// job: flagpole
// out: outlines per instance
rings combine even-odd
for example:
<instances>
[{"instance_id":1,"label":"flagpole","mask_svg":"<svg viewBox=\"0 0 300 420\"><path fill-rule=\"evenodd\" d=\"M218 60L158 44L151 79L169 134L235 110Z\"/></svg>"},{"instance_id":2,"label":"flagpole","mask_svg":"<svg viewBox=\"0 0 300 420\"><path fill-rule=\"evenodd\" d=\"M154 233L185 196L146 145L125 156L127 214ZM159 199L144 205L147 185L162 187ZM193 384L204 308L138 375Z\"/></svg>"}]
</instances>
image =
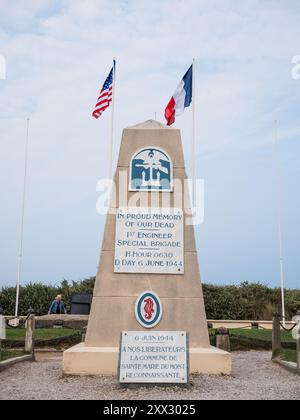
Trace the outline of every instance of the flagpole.
<instances>
[{"instance_id":1,"label":"flagpole","mask_svg":"<svg viewBox=\"0 0 300 420\"><path fill-rule=\"evenodd\" d=\"M112 179L113 177L113 150L114 130L114 112L115 92L115 56L113 59L113 72L112 99L111 123L110 134L110 142L109 161L109 178Z\"/></svg>"},{"instance_id":2,"label":"flagpole","mask_svg":"<svg viewBox=\"0 0 300 420\"><path fill-rule=\"evenodd\" d=\"M192 193L192 203L195 207L196 203L196 149L195 128L195 111L196 103L195 105L196 99L195 78L195 58L193 58L193 62L192 81L192 186L193 184Z\"/></svg>"},{"instance_id":3,"label":"flagpole","mask_svg":"<svg viewBox=\"0 0 300 420\"><path fill-rule=\"evenodd\" d=\"M278 127L278 122L276 119L274 123L275 127L275 150L276 154L275 158L276 162L275 161L277 180L277 189L278 211L278 231L279 235L280 269L281 294L282 311L283 323L284 327L286 323L285 314L286 316L285 305L285 289L284 268L283 245L283 233L282 224L283 226L282 217L282 180L279 157L279 150Z\"/></svg>"},{"instance_id":4,"label":"flagpole","mask_svg":"<svg viewBox=\"0 0 300 420\"><path fill-rule=\"evenodd\" d=\"M19 301L20 287L21 275L22 265L23 243L24 224L25 216L25 205L26 199L27 177L28 157L29 135L29 127L30 119L27 117L26 139L25 144L25 156L24 173L23 186L22 209L21 223L20 242L18 264L17 280L16 289L16 298L15 313L15 317L18 317L19 309Z\"/></svg>"}]
</instances>

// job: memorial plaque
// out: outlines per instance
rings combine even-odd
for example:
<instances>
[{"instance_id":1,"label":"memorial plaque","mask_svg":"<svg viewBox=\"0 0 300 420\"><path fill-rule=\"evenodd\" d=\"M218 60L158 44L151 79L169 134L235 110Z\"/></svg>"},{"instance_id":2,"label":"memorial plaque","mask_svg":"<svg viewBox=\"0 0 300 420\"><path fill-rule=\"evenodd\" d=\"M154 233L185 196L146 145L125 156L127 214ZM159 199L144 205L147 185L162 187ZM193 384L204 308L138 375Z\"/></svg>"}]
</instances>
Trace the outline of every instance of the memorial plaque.
<instances>
[{"instance_id":1,"label":"memorial plaque","mask_svg":"<svg viewBox=\"0 0 300 420\"><path fill-rule=\"evenodd\" d=\"M177 383L186 384L188 381L188 354L187 333L182 331L157 331L149 332L123 331L121 336L119 377L120 383Z\"/></svg>"},{"instance_id":2,"label":"memorial plaque","mask_svg":"<svg viewBox=\"0 0 300 420\"><path fill-rule=\"evenodd\" d=\"M140 191L144 190L149 191L158 191L171 192L172 190L173 165L170 156L163 150L156 147L147 147L149 148L144 148L135 153L131 160L130 167L130 191Z\"/></svg>"},{"instance_id":3,"label":"memorial plaque","mask_svg":"<svg viewBox=\"0 0 300 420\"><path fill-rule=\"evenodd\" d=\"M300 324L300 315L297 315L292 318L292 322L296 323L297 325L297 323Z\"/></svg>"},{"instance_id":4,"label":"memorial plaque","mask_svg":"<svg viewBox=\"0 0 300 420\"><path fill-rule=\"evenodd\" d=\"M5 340L6 338L6 331L5 318L2 316L0 316L0 338L1 340Z\"/></svg>"},{"instance_id":5,"label":"memorial plaque","mask_svg":"<svg viewBox=\"0 0 300 420\"><path fill-rule=\"evenodd\" d=\"M295 340L299 340L300 338L300 315L297 315L293 317L292 321L296 324L297 324L293 330L292 331L292 335Z\"/></svg>"},{"instance_id":6,"label":"memorial plaque","mask_svg":"<svg viewBox=\"0 0 300 420\"><path fill-rule=\"evenodd\" d=\"M116 216L116 231L115 250L114 271L117 273L147 273L184 274L184 252L183 229L183 213L181 209L175 208L136 208L118 208Z\"/></svg>"}]
</instances>

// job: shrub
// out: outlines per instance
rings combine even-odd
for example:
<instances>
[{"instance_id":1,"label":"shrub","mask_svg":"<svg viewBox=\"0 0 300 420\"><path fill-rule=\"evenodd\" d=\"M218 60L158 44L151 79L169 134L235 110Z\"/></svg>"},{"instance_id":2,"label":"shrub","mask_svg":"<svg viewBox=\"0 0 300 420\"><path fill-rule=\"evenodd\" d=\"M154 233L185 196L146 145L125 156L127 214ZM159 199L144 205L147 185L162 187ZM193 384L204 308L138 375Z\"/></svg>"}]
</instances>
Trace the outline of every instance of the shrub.
<instances>
[{"instance_id":1,"label":"shrub","mask_svg":"<svg viewBox=\"0 0 300 420\"><path fill-rule=\"evenodd\" d=\"M67 308L70 308L71 304L71 295L77 293L93 293L93 290L95 282L95 276L78 282L72 281L70 283L64 279L58 287L38 283L34 284L30 283L23 287L20 287L19 312L20 315L26 315L27 310L31 307L33 308L36 315L43 315L47 314L50 304L58 294L62 294L64 302ZM14 315L15 309L16 287L3 287L0 292L0 305L6 315Z\"/></svg>"},{"instance_id":2,"label":"shrub","mask_svg":"<svg viewBox=\"0 0 300 420\"><path fill-rule=\"evenodd\" d=\"M270 288L259 283L251 283L245 282L237 286L227 286L203 285L203 291L207 317L209 319L221 319L236 320L240 319L259 320L271 320L273 312L277 310L281 311L281 290L278 288ZM300 290L286 290L285 298L286 308L286 316L290 320L298 308L300 310Z\"/></svg>"},{"instance_id":3,"label":"shrub","mask_svg":"<svg viewBox=\"0 0 300 420\"><path fill-rule=\"evenodd\" d=\"M221 319L236 320L240 319L259 320L271 320L274 310L280 310L281 302L281 292L279 288L270 288L259 283L249 283L245 282L239 285L221 286L206 284L202 285L207 316L208 319ZM71 302L71 296L75 293L93 293L95 281L95 277L91 277L78 282L63 280L59 286L44 285L40 283L34 284L30 283L25 286L20 288L20 300L19 311L20 315L25 315L30 306L33 308L36 315L43 315L47 313L51 302L57 294L62 294L66 307L70 310ZM0 292L0 305L3 309L6 315L13 315L15 308L15 299L16 291L15 287L3 287ZM291 318L297 309L300 309L300 289L295 290L286 290L286 308L287 318Z\"/></svg>"}]
</instances>

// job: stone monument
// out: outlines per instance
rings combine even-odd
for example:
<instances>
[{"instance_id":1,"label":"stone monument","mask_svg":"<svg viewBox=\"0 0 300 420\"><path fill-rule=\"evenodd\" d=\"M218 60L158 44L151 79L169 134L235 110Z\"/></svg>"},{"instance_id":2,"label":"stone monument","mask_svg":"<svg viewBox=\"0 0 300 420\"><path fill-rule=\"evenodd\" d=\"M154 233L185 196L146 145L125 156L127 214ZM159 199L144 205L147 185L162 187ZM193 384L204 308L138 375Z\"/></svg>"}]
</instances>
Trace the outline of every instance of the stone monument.
<instances>
[{"instance_id":1,"label":"stone monument","mask_svg":"<svg viewBox=\"0 0 300 420\"><path fill-rule=\"evenodd\" d=\"M138 125L124 129L115 177L116 188L112 195L103 238L100 260L95 285L92 305L85 342L64 351L63 368L65 374L94 375L116 375L118 370L120 338L122 331L147 331L149 327L155 331L186 331L189 335L189 357L191 373L222 374L231 374L231 354L210 346L195 240L194 227L185 223L187 207L175 192L176 185L183 185L187 178L185 167L180 131L152 120Z\"/></svg>"}]
</instances>

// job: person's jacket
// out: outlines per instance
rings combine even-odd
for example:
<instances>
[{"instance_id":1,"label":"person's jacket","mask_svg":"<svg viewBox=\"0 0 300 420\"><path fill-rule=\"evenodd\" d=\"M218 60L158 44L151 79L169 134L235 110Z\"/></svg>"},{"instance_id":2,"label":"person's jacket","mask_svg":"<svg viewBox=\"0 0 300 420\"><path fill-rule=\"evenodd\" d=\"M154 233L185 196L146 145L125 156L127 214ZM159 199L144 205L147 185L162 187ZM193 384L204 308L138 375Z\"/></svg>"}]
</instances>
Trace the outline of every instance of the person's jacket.
<instances>
[{"instance_id":1,"label":"person's jacket","mask_svg":"<svg viewBox=\"0 0 300 420\"><path fill-rule=\"evenodd\" d=\"M66 312L65 307L63 302L61 301L54 300L51 304L50 308L49 309L49 313L52 314L57 314L58 305L60 305L60 312L61 314L65 314Z\"/></svg>"}]
</instances>

